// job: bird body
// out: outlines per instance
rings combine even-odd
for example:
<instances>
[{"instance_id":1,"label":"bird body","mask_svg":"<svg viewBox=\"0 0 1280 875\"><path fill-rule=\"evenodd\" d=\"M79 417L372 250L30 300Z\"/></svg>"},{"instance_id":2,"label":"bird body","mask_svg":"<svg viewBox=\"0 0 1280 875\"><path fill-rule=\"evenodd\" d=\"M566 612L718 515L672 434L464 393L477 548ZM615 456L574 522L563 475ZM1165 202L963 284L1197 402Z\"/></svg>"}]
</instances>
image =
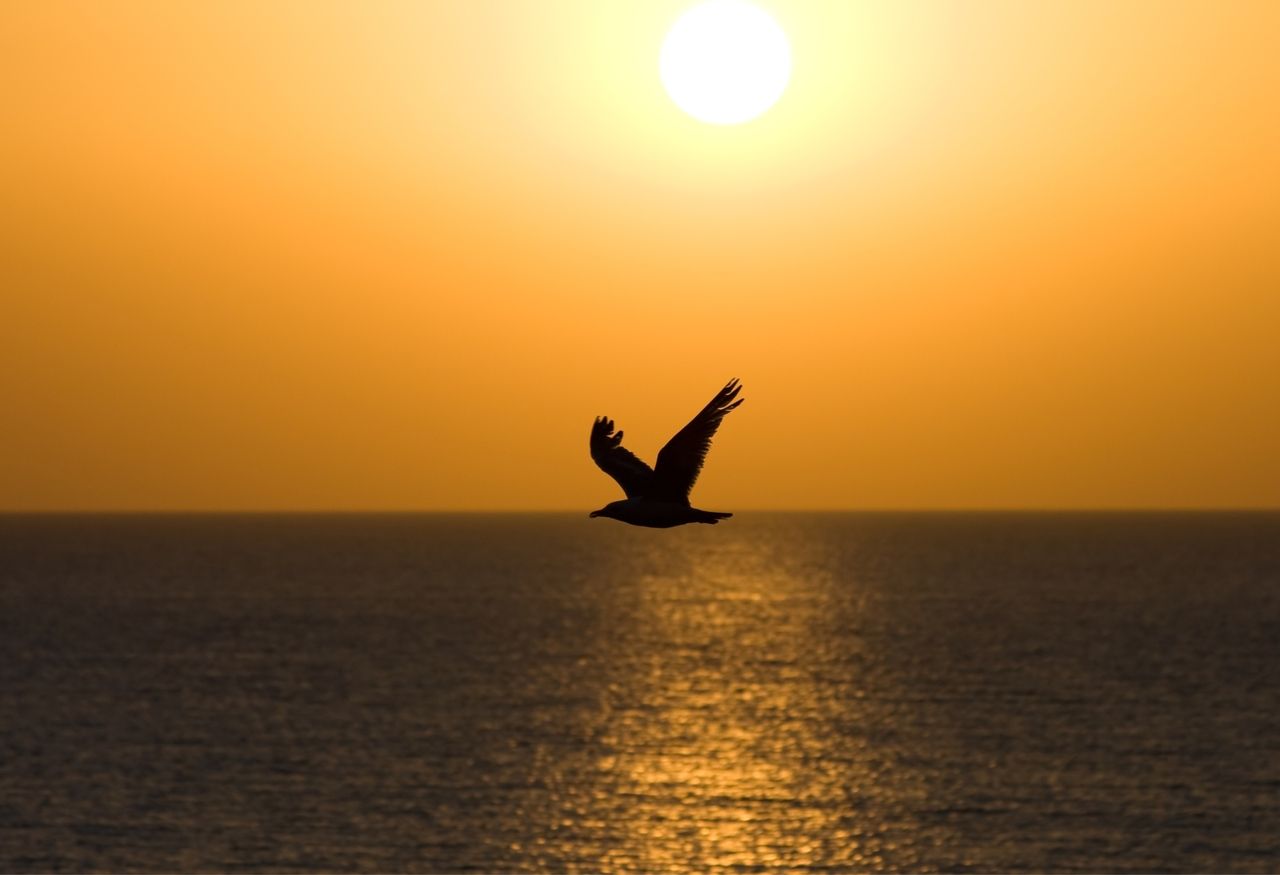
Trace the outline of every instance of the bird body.
<instances>
[{"instance_id":1,"label":"bird body","mask_svg":"<svg viewBox=\"0 0 1280 875\"><path fill-rule=\"evenodd\" d=\"M694 508L685 503L655 501L640 498L615 501L590 514L590 518L605 517L638 526L657 528L668 528L695 522L715 524L720 520L732 517L732 513L706 511Z\"/></svg>"},{"instance_id":2,"label":"bird body","mask_svg":"<svg viewBox=\"0 0 1280 875\"><path fill-rule=\"evenodd\" d=\"M604 517L639 526L658 528L666 528L692 523L716 524L719 520L731 517L731 513L707 511L691 507L688 496L701 469L712 438L725 415L742 403L742 399L735 400L741 386L734 378L680 431L659 452L656 465L653 469L621 445L623 432L614 430L613 420L599 416L593 425L590 438L591 455L596 464L622 487L627 496L591 513L589 517Z\"/></svg>"}]
</instances>

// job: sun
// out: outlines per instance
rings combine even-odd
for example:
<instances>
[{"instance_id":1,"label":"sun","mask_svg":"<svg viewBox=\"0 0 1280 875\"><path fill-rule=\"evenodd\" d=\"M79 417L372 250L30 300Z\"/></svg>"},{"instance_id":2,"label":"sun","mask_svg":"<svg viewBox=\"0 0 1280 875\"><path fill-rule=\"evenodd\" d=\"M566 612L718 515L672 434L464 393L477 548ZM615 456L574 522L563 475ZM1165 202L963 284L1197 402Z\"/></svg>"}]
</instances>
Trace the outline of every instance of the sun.
<instances>
[{"instance_id":1,"label":"sun","mask_svg":"<svg viewBox=\"0 0 1280 875\"><path fill-rule=\"evenodd\" d=\"M768 13L745 0L707 0L686 11L673 25L661 47L659 62L661 79L670 97L682 110L702 122L719 125L734 125L753 120L771 107L782 96L791 74L791 50L785 33Z\"/></svg>"}]
</instances>

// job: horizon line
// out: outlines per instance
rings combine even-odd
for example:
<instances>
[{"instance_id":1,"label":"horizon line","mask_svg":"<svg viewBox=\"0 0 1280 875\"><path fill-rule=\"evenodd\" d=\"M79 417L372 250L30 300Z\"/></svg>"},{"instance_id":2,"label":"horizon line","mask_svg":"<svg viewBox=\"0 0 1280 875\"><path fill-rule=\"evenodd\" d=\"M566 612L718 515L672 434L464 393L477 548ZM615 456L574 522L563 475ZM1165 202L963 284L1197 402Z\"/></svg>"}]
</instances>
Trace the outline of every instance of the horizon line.
<instances>
[{"instance_id":1,"label":"horizon line","mask_svg":"<svg viewBox=\"0 0 1280 875\"><path fill-rule=\"evenodd\" d=\"M125 516L196 515L254 516L285 515L367 515L371 516L412 515L542 515L587 513L580 509L546 508L178 508L0 508L0 516L77 515ZM978 514L1023 513L1027 514L1186 513L1280 513L1280 505L1134 505L1130 506L995 506L827 507L750 508L734 511L734 514Z\"/></svg>"}]
</instances>

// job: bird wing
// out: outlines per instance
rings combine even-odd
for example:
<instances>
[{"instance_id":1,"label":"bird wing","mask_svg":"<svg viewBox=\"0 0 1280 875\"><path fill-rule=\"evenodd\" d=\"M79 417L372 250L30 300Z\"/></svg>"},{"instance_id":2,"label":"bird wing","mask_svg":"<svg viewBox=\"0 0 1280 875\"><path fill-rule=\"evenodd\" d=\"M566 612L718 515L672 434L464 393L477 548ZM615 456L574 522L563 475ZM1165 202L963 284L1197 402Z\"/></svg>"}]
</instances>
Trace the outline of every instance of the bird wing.
<instances>
[{"instance_id":1,"label":"bird wing","mask_svg":"<svg viewBox=\"0 0 1280 875\"><path fill-rule=\"evenodd\" d=\"M647 496L659 500L685 502L700 472L712 439L725 415L742 403L742 399L734 400L741 388L737 379L733 379L683 428L667 442L658 455L653 480L653 489Z\"/></svg>"},{"instance_id":2,"label":"bird wing","mask_svg":"<svg viewBox=\"0 0 1280 875\"><path fill-rule=\"evenodd\" d=\"M655 472L647 464L621 445L623 431L614 432L614 422L606 417L597 417L591 430L590 449L591 457L600 468L620 485L628 498L636 497L645 493L650 486Z\"/></svg>"}]
</instances>

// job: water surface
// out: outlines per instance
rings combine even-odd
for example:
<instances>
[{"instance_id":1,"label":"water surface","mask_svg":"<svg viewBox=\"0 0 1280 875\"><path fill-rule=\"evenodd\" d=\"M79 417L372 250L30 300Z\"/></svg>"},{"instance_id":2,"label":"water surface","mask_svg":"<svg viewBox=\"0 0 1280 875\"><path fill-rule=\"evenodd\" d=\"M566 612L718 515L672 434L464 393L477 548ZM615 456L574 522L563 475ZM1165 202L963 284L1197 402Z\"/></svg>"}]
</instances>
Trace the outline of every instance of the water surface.
<instances>
[{"instance_id":1,"label":"water surface","mask_svg":"<svg viewBox=\"0 0 1280 875\"><path fill-rule=\"evenodd\" d=\"M1280 515L741 515L721 526L651 532L575 515L0 517L0 870L225 871L1277 871L1280 855Z\"/></svg>"}]
</instances>

